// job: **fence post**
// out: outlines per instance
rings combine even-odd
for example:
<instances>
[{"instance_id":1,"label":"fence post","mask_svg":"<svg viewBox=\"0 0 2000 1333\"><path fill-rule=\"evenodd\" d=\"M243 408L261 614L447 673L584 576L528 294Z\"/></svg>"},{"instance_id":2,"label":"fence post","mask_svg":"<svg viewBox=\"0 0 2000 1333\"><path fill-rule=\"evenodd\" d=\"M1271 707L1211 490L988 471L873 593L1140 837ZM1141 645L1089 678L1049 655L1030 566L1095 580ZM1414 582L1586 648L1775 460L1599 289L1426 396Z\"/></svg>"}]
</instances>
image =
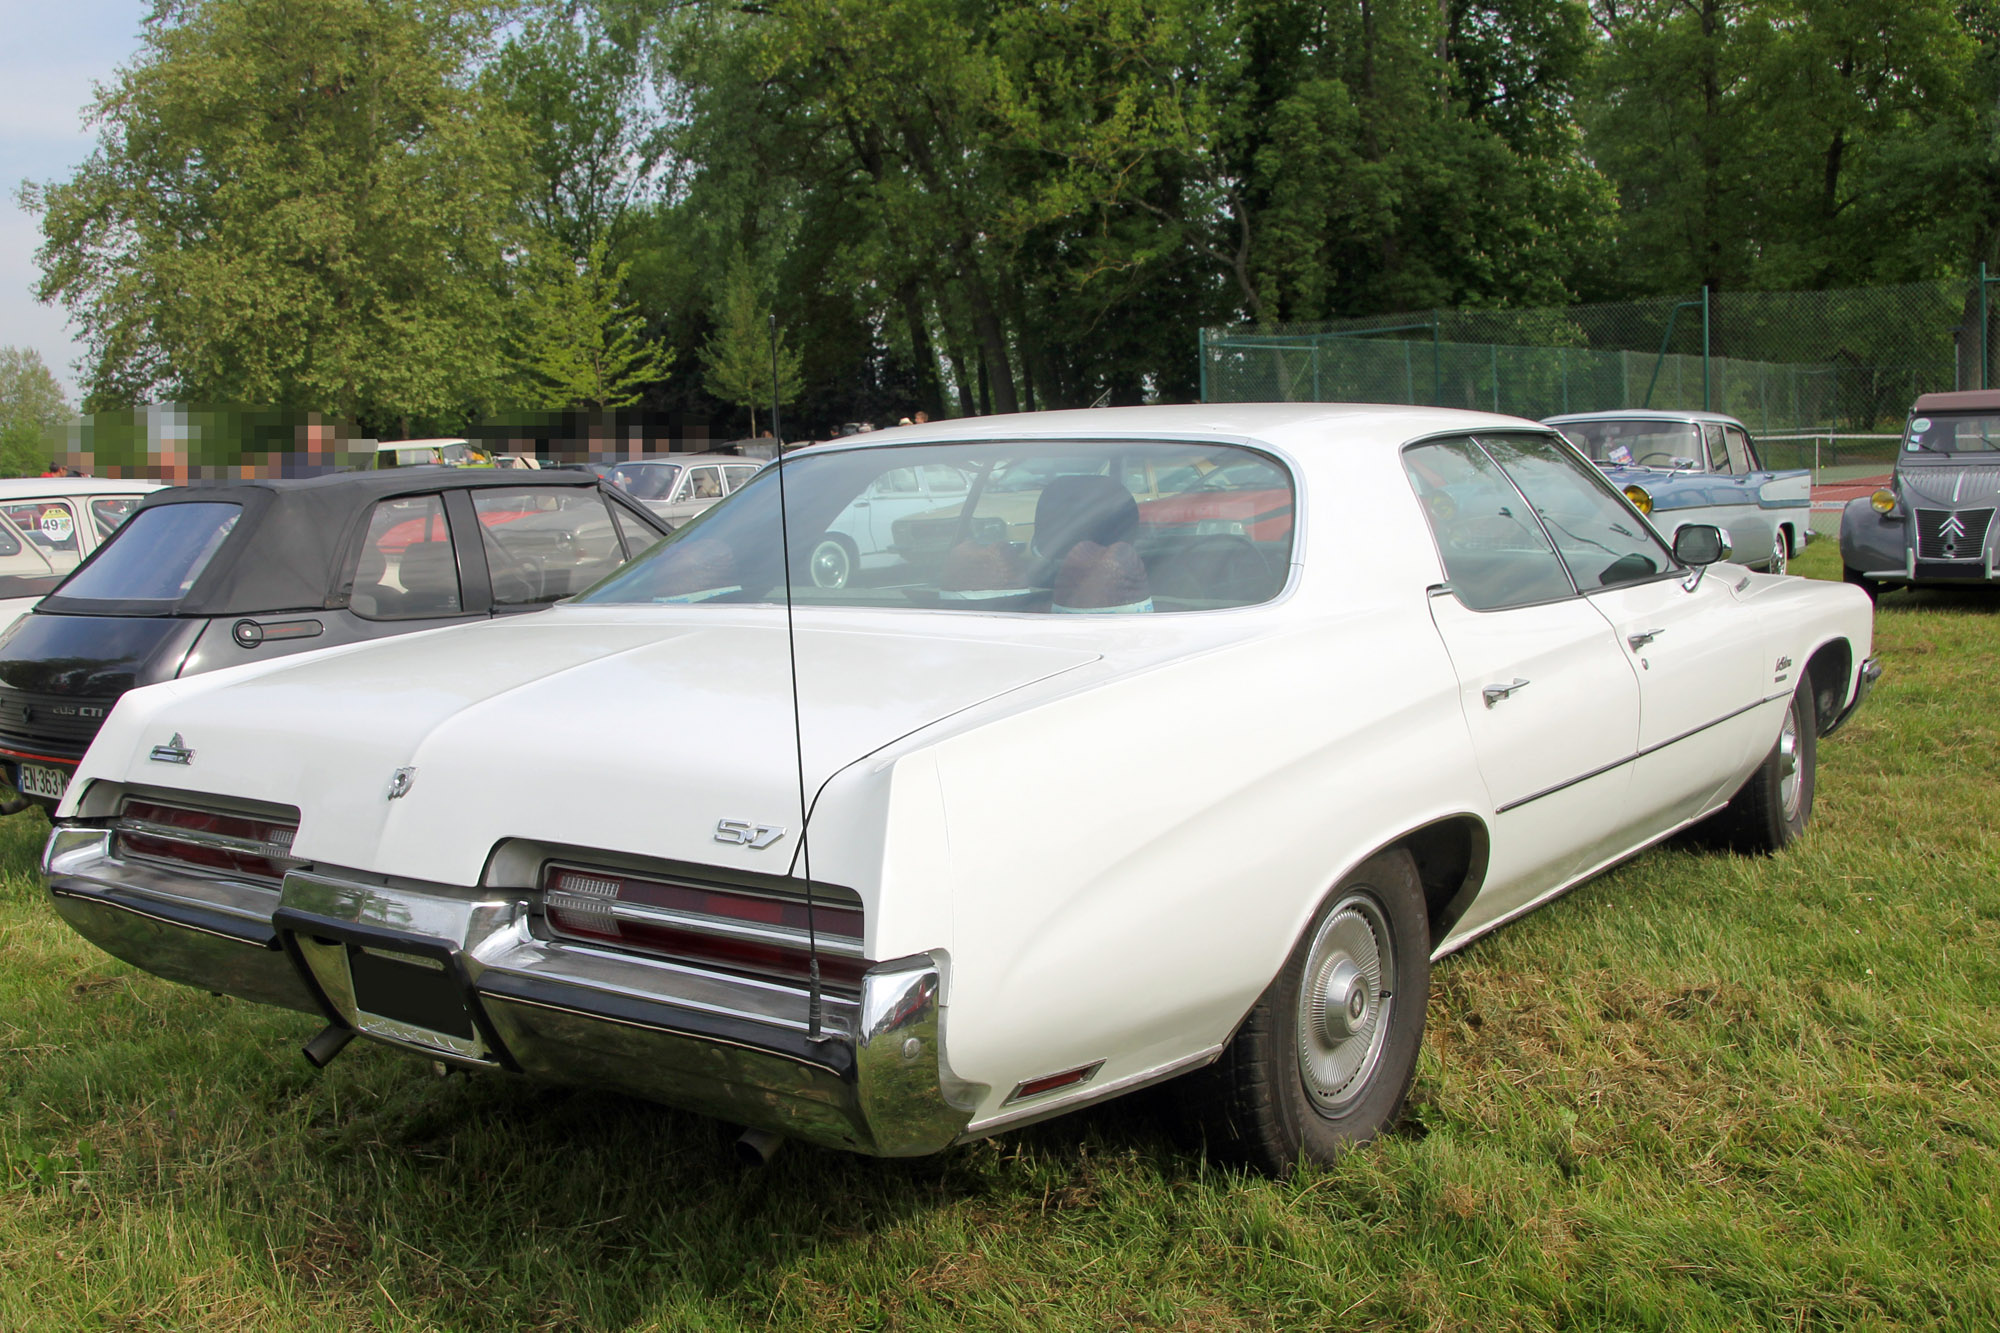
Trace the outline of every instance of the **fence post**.
<instances>
[{"instance_id":1,"label":"fence post","mask_svg":"<svg viewBox=\"0 0 2000 1333\"><path fill-rule=\"evenodd\" d=\"M1567 414L1569 410L1569 400L1567 366L1567 346L1560 349L1562 411Z\"/></svg>"},{"instance_id":2,"label":"fence post","mask_svg":"<svg viewBox=\"0 0 2000 1333\"><path fill-rule=\"evenodd\" d=\"M1406 339L1403 343L1405 350L1406 374L1406 401L1412 405L1416 403L1414 392L1412 342Z\"/></svg>"},{"instance_id":3,"label":"fence post","mask_svg":"<svg viewBox=\"0 0 2000 1333\"><path fill-rule=\"evenodd\" d=\"M1199 380L1199 402L1206 404L1209 400L1209 380L1208 347L1205 327L1198 327Z\"/></svg>"},{"instance_id":4,"label":"fence post","mask_svg":"<svg viewBox=\"0 0 2000 1333\"><path fill-rule=\"evenodd\" d=\"M1704 411L1713 410L1711 398L1710 349L1710 289L1705 283L1702 288L1702 351Z\"/></svg>"},{"instance_id":5,"label":"fence post","mask_svg":"<svg viewBox=\"0 0 2000 1333\"><path fill-rule=\"evenodd\" d=\"M1989 321L1987 287L1988 281L1986 262L1982 261L1979 268L1980 354L1979 386L1982 390L1988 387L1989 362L1988 331Z\"/></svg>"},{"instance_id":6,"label":"fence post","mask_svg":"<svg viewBox=\"0 0 2000 1333\"><path fill-rule=\"evenodd\" d=\"M1497 343L1489 343L1490 363L1490 373L1492 381L1492 398L1493 410L1497 415L1500 411L1499 374L1497 360Z\"/></svg>"},{"instance_id":7,"label":"fence post","mask_svg":"<svg viewBox=\"0 0 2000 1333\"><path fill-rule=\"evenodd\" d=\"M1442 406L1442 379L1439 317L1437 311L1433 310L1431 318L1431 327L1433 343L1433 367L1434 389L1431 406Z\"/></svg>"}]
</instances>

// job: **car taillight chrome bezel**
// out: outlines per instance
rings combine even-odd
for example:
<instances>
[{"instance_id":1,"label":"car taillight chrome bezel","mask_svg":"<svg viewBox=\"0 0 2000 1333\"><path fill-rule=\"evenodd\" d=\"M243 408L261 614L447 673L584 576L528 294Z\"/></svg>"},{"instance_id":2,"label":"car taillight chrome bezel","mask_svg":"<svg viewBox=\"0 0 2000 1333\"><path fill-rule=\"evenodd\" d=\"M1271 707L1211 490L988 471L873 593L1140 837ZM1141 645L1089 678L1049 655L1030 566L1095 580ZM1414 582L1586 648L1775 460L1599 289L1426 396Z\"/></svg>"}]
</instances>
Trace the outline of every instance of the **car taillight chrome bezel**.
<instances>
[{"instance_id":1,"label":"car taillight chrome bezel","mask_svg":"<svg viewBox=\"0 0 2000 1333\"><path fill-rule=\"evenodd\" d=\"M805 893L706 882L694 877L635 871L624 867L568 861L545 862L537 881L536 914L550 937L567 943L612 948L654 958L786 982L804 983L816 950L823 985L857 990L870 963L865 954L862 909L851 897L812 903L810 931Z\"/></svg>"},{"instance_id":2,"label":"car taillight chrome bezel","mask_svg":"<svg viewBox=\"0 0 2000 1333\"><path fill-rule=\"evenodd\" d=\"M125 798L113 825L116 855L169 865L178 870L209 877L245 880L275 885L303 861L290 854L299 822L295 812L288 819L275 812L265 815L143 796Z\"/></svg>"}]
</instances>

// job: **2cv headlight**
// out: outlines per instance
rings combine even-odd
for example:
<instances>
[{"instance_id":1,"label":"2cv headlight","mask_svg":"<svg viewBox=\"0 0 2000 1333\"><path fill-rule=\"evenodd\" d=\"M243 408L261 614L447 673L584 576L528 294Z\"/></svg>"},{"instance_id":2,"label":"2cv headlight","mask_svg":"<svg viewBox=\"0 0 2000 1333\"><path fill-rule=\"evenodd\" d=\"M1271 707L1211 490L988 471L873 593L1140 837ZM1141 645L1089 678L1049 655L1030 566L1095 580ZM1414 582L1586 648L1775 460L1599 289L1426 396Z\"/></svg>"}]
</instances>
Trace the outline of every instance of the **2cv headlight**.
<instances>
[{"instance_id":1,"label":"2cv headlight","mask_svg":"<svg viewBox=\"0 0 2000 1333\"><path fill-rule=\"evenodd\" d=\"M1652 502L1649 493L1637 484L1624 487L1624 494L1641 514L1648 515L1652 512Z\"/></svg>"},{"instance_id":2,"label":"2cv headlight","mask_svg":"<svg viewBox=\"0 0 2000 1333\"><path fill-rule=\"evenodd\" d=\"M1878 489L1871 495L1871 505L1879 513L1888 514L1896 507L1896 497L1893 491L1888 489Z\"/></svg>"}]
</instances>

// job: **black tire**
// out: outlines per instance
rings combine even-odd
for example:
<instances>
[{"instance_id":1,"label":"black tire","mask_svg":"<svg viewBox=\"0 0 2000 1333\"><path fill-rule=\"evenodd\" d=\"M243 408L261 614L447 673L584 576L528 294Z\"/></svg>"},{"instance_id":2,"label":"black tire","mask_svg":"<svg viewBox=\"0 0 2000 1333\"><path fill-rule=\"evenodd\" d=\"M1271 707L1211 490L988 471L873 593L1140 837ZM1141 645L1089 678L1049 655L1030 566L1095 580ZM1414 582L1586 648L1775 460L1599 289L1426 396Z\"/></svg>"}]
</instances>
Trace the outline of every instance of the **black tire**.
<instances>
[{"instance_id":1,"label":"black tire","mask_svg":"<svg viewBox=\"0 0 2000 1333\"><path fill-rule=\"evenodd\" d=\"M1350 873L1327 897L1277 976L1214 1064L1191 1078L1189 1107L1210 1151L1275 1176L1287 1175L1302 1161L1323 1165L1389 1126L1402 1107L1415 1073L1428 1001L1430 938L1423 890L1408 852L1397 848L1374 856ZM1389 945L1371 983L1365 950L1351 946L1361 942ZM1309 978L1317 983L1320 1004L1309 1003ZM1348 1001L1327 1005L1327 996L1345 994Z\"/></svg>"},{"instance_id":2,"label":"black tire","mask_svg":"<svg viewBox=\"0 0 2000 1333\"><path fill-rule=\"evenodd\" d=\"M1815 697L1810 677L1803 677L1795 690L1771 752L1723 809L1710 819L1715 839L1733 851L1754 856L1776 853L1802 835L1809 823L1816 779L1817 722Z\"/></svg>"},{"instance_id":3,"label":"black tire","mask_svg":"<svg viewBox=\"0 0 2000 1333\"><path fill-rule=\"evenodd\" d=\"M832 590L844 588L851 579L858 564L858 553L852 542L837 533L823 539L812 548L807 560L807 577L812 586Z\"/></svg>"},{"instance_id":4,"label":"black tire","mask_svg":"<svg viewBox=\"0 0 2000 1333\"><path fill-rule=\"evenodd\" d=\"M1879 600L1881 589L1878 583L1863 576L1861 572L1851 566L1843 565L1843 581L1863 589L1872 601Z\"/></svg>"}]
</instances>

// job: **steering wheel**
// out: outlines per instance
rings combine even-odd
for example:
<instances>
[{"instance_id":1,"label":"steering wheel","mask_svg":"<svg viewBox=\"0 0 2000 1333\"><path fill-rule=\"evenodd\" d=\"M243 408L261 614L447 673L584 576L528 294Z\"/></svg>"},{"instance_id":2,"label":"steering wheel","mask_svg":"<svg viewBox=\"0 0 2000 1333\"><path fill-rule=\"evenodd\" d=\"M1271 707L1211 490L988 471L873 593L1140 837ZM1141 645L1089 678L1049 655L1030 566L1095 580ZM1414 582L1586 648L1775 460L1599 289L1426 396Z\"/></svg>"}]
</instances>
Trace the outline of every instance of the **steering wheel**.
<instances>
[{"instance_id":1,"label":"steering wheel","mask_svg":"<svg viewBox=\"0 0 2000 1333\"><path fill-rule=\"evenodd\" d=\"M1651 459L1664 459L1666 464L1670 469L1674 464L1675 456L1668 452L1662 451L1653 451L1635 458L1635 465L1647 465Z\"/></svg>"}]
</instances>

